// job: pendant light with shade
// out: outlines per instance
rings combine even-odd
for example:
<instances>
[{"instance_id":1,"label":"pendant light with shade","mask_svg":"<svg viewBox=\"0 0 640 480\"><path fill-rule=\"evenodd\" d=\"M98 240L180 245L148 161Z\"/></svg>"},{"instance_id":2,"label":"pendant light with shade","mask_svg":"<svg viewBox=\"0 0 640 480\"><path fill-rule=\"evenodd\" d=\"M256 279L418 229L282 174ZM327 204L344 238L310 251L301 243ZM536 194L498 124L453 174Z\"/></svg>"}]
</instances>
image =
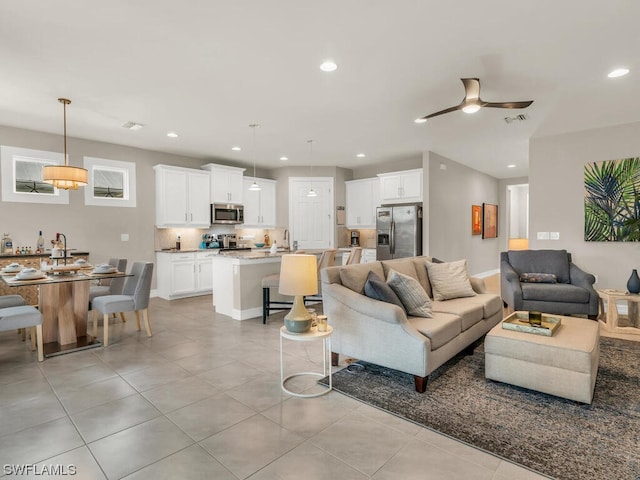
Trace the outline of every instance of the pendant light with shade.
<instances>
[{"instance_id":1,"label":"pendant light with shade","mask_svg":"<svg viewBox=\"0 0 640 480\"><path fill-rule=\"evenodd\" d=\"M253 171L254 175L253 182L248 189L250 191L259 191L262 189L256 181L256 141L255 139L256 135L255 133L257 128L261 126L258 124L251 124L249 125L253 130Z\"/></svg>"},{"instance_id":2,"label":"pendant light with shade","mask_svg":"<svg viewBox=\"0 0 640 480\"><path fill-rule=\"evenodd\" d=\"M313 169L313 164L312 166L313 160L313 140L308 140L308 142L310 146L310 161L309 159L310 165L310 188L307 194L307 197L317 197L317 193L313 188L313 173L312 175Z\"/></svg>"},{"instance_id":3,"label":"pendant light with shade","mask_svg":"<svg viewBox=\"0 0 640 480\"><path fill-rule=\"evenodd\" d=\"M66 106L72 102L65 98L59 98L58 101L63 104L64 116L64 165L47 165L42 168L42 178L45 183L52 184L55 188L67 190L72 189L77 190L78 186L86 186L88 183L88 171L84 168L68 165L67 156L66 110Z\"/></svg>"}]
</instances>

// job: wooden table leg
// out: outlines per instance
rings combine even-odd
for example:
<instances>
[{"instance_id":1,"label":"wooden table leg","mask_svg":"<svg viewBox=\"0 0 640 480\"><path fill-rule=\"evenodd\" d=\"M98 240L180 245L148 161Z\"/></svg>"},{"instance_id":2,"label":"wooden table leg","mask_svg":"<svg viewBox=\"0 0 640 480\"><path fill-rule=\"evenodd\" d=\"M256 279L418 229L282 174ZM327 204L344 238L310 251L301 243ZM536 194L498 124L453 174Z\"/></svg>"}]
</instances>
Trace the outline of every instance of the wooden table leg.
<instances>
[{"instance_id":1,"label":"wooden table leg","mask_svg":"<svg viewBox=\"0 0 640 480\"><path fill-rule=\"evenodd\" d=\"M607 317L606 321L608 328L612 329L616 328L618 323L618 313L616 304L615 299L610 296L607 303Z\"/></svg>"},{"instance_id":2,"label":"wooden table leg","mask_svg":"<svg viewBox=\"0 0 640 480\"><path fill-rule=\"evenodd\" d=\"M77 337L86 335L88 307L88 282L80 281L76 282L53 283L40 286L40 306L43 317L43 343L56 342L65 345L77 343Z\"/></svg>"},{"instance_id":3,"label":"wooden table leg","mask_svg":"<svg viewBox=\"0 0 640 480\"><path fill-rule=\"evenodd\" d=\"M630 326L637 327L639 326L638 309L638 303L635 301L629 301L627 302L628 306L628 317Z\"/></svg>"}]
</instances>

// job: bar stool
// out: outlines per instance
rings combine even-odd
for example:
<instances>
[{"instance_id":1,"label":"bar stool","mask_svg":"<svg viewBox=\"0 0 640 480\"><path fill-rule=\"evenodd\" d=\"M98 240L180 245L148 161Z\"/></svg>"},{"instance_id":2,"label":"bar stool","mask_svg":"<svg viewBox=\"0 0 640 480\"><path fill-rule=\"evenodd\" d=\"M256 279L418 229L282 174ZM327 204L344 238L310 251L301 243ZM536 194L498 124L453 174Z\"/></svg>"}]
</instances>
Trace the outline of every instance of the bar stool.
<instances>
[{"instance_id":1,"label":"bar stool","mask_svg":"<svg viewBox=\"0 0 640 480\"><path fill-rule=\"evenodd\" d=\"M266 324L266 320L272 310L282 310L287 306L293 305L293 301L271 301L270 296L270 288L279 288L280 277L280 273L273 273L262 278L261 284L263 292L263 307L262 318L263 324ZM304 254L305 250L296 250L293 254Z\"/></svg>"},{"instance_id":2,"label":"bar stool","mask_svg":"<svg viewBox=\"0 0 640 480\"><path fill-rule=\"evenodd\" d=\"M362 247L353 247L346 261L346 265L357 264L361 262L362 251Z\"/></svg>"}]
</instances>

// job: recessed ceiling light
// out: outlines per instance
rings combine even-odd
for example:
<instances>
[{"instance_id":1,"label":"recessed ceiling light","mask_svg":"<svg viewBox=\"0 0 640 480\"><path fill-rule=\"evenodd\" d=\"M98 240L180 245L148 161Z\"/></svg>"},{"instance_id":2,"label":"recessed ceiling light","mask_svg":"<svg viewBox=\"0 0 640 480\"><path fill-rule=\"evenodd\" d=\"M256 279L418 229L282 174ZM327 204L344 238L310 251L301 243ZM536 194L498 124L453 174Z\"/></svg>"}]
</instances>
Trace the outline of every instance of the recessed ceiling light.
<instances>
[{"instance_id":1,"label":"recessed ceiling light","mask_svg":"<svg viewBox=\"0 0 640 480\"><path fill-rule=\"evenodd\" d=\"M287 161L288 159L288 157L286 156L281 156L280 159L282 161Z\"/></svg>"},{"instance_id":2,"label":"recessed ceiling light","mask_svg":"<svg viewBox=\"0 0 640 480\"><path fill-rule=\"evenodd\" d=\"M425 118L417 118L413 121L417 124L427 123L427 119Z\"/></svg>"},{"instance_id":3,"label":"recessed ceiling light","mask_svg":"<svg viewBox=\"0 0 640 480\"><path fill-rule=\"evenodd\" d=\"M231 149L234 151L241 151L241 147L237 146L233 146Z\"/></svg>"},{"instance_id":4,"label":"recessed ceiling light","mask_svg":"<svg viewBox=\"0 0 640 480\"><path fill-rule=\"evenodd\" d=\"M337 70L338 66L337 65L334 61L330 60L326 60L320 65L320 69L325 72L332 72L336 70Z\"/></svg>"},{"instance_id":5,"label":"recessed ceiling light","mask_svg":"<svg viewBox=\"0 0 640 480\"><path fill-rule=\"evenodd\" d=\"M507 168L514 168L517 166L514 164L511 164L507 165Z\"/></svg>"},{"instance_id":6,"label":"recessed ceiling light","mask_svg":"<svg viewBox=\"0 0 640 480\"><path fill-rule=\"evenodd\" d=\"M629 73L629 69L625 68L617 68L610 72L608 75L609 78L614 78L621 77Z\"/></svg>"},{"instance_id":7,"label":"recessed ceiling light","mask_svg":"<svg viewBox=\"0 0 640 480\"><path fill-rule=\"evenodd\" d=\"M363 153L358 153L356 156L359 158L364 158L366 155Z\"/></svg>"},{"instance_id":8,"label":"recessed ceiling light","mask_svg":"<svg viewBox=\"0 0 640 480\"><path fill-rule=\"evenodd\" d=\"M177 133L173 132L168 132L167 135L168 137L173 138L177 138L179 135Z\"/></svg>"}]
</instances>

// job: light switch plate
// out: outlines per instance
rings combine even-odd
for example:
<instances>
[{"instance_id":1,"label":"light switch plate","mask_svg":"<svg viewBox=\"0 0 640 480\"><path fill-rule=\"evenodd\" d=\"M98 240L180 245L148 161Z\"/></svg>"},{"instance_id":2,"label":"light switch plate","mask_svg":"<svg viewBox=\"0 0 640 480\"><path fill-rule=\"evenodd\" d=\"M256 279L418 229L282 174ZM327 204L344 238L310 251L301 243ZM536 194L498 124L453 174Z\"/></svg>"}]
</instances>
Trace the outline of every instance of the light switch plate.
<instances>
[{"instance_id":1,"label":"light switch plate","mask_svg":"<svg viewBox=\"0 0 640 480\"><path fill-rule=\"evenodd\" d=\"M537 239L540 240L549 240L550 237L550 233L548 232L537 232Z\"/></svg>"},{"instance_id":2,"label":"light switch plate","mask_svg":"<svg viewBox=\"0 0 640 480\"><path fill-rule=\"evenodd\" d=\"M559 240L560 238L560 233L558 232L550 232L550 239L553 240Z\"/></svg>"},{"instance_id":3,"label":"light switch plate","mask_svg":"<svg viewBox=\"0 0 640 480\"><path fill-rule=\"evenodd\" d=\"M129 241L129 234L127 233L121 233L121 241L124 242Z\"/></svg>"}]
</instances>

